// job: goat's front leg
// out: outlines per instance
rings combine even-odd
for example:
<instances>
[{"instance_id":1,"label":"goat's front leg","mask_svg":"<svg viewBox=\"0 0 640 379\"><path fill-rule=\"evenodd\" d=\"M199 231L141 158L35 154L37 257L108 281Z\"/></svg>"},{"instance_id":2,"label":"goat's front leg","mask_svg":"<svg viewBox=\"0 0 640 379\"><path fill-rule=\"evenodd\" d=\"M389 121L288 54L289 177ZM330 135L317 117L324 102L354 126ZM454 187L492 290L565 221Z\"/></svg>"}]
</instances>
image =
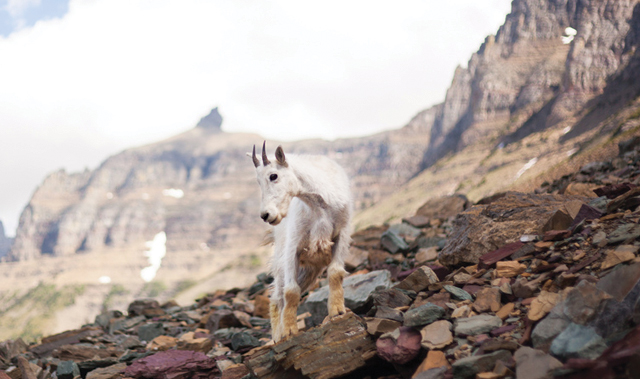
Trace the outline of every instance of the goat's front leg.
<instances>
[{"instance_id":1,"label":"goat's front leg","mask_svg":"<svg viewBox=\"0 0 640 379\"><path fill-rule=\"evenodd\" d=\"M276 274L274 280L271 297L270 306L270 317L272 333L272 339L276 342L282 339L282 321L283 298L283 281L280 275Z\"/></svg>"},{"instance_id":2,"label":"goat's front leg","mask_svg":"<svg viewBox=\"0 0 640 379\"><path fill-rule=\"evenodd\" d=\"M297 320L297 311L300 301L301 290L297 281L298 271L297 252L297 248L302 238L300 228L299 213L290 211L289 215L290 219L287 224L286 235L286 241L284 244L284 258L281 263L283 264L284 292L283 296L284 300L284 307L282 311L282 337L293 335L298 333Z\"/></svg>"},{"instance_id":3,"label":"goat's front leg","mask_svg":"<svg viewBox=\"0 0 640 379\"><path fill-rule=\"evenodd\" d=\"M329 286L328 311L328 317L331 318L345 313L346 311L344 301L343 279L346 273L346 271L341 266L332 264L329 267L327 271Z\"/></svg>"},{"instance_id":4,"label":"goat's front leg","mask_svg":"<svg viewBox=\"0 0 640 379\"><path fill-rule=\"evenodd\" d=\"M346 312L344 301L344 296L343 279L346 274L344 267L344 257L348 252L350 237L348 231L343 230L335 240L335 244L333 254L333 258L327 270L327 274L329 283L328 314L328 318L331 318Z\"/></svg>"},{"instance_id":5,"label":"goat's front leg","mask_svg":"<svg viewBox=\"0 0 640 379\"><path fill-rule=\"evenodd\" d=\"M282 338L293 335L298 333L297 318L297 311L300 300L300 288L296 285L294 286L289 286L285 288L284 295L285 302L284 309L282 313L282 323L281 327L282 331Z\"/></svg>"}]
</instances>

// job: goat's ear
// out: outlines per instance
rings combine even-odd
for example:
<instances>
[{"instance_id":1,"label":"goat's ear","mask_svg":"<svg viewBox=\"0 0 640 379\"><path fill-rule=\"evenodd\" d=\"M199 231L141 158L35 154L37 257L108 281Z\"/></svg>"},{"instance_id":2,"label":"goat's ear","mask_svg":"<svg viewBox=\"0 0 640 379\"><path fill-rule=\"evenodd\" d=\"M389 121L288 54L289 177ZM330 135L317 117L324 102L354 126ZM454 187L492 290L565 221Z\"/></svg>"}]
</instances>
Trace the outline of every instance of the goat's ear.
<instances>
[{"instance_id":1,"label":"goat's ear","mask_svg":"<svg viewBox=\"0 0 640 379\"><path fill-rule=\"evenodd\" d=\"M288 166L282 146L278 146L275 153L276 157L277 163L282 166Z\"/></svg>"}]
</instances>

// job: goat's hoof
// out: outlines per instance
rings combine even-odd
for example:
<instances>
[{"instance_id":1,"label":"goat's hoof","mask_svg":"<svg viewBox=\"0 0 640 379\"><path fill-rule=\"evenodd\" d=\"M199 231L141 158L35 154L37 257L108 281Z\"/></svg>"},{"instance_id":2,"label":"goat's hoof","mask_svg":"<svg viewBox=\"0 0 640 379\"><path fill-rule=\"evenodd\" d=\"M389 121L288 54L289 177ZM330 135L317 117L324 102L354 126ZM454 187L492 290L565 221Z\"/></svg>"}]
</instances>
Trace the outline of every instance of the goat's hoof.
<instances>
[{"instance_id":1,"label":"goat's hoof","mask_svg":"<svg viewBox=\"0 0 640 379\"><path fill-rule=\"evenodd\" d=\"M289 328L285 328L280 340L286 339L295 335L299 333L299 331L297 327L293 327Z\"/></svg>"},{"instance_id":2,"label":"goat's hoof","mask_svg":"<svg viewBox=\"0 0 640 379\"><path fill-rule=\"evenodd\" d=\"M343 315L347 313L351 312L348 308L344 308L340 311L336 311L334 314L333 312L326 316L323 321L322 324L326 324L327 323L331 320L335 318Z\"/></svg>"}]
</instances>

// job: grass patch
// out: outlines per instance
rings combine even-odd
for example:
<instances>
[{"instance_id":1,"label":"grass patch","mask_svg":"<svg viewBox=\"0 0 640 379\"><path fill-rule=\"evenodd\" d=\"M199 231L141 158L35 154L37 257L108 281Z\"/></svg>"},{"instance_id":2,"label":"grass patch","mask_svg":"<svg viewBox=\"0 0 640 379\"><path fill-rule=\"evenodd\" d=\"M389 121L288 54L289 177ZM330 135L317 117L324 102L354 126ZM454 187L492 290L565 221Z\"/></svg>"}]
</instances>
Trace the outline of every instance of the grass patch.
<instances>
[{"instance_id":1,"label":"grass patch","mask_svg":"<svg viewBox=\"0 0 640 379\"><path fill-rule=\"evenodd\" d=\"M197 284L197 282L193 280L184 280L179 282L178 282L175 287L175 294L178 294L191 288Z\"/></svg>"},{"instance_id":2,"label":"grass patch","mask_svg":"<svg viewBox=\"0 0 640 379\"><path fill-rule=\"evenodd\" d=\"M628 120L631 120L640 118L640 108L638 108L629 116Z\"/></svg>"},{"instance_id":3,"label":"grass patch","mask_svg":"<svg viewBox=\"0 0 640 379\"><path fill-rule=\"evenodd\" d=\"M58 289L54 284L48 284L41 282L22 296L18 296L14 293L8 296L3 296L4 307L0 308L0 340L22 338L28 342L32 342L42 337L51 321L55 316L56 312L74 304L76 298L84 293L85 289L84 285L69 285Z\"/></svg>"},{"instance_id":4,"label":"grass patch","mask_svg":"<svg viewBox=\"0 0 640 379\"><path fill-rule=\"evenodd\" d=\"M119 284L114 284L110 289L103 301L102 306L104 310L108 310L112 307L112 303L115 297L124 296L130 293L123 285Z\"/></svg>"},{"instance_id":5,"label":"grass patch","mask_svg":"<svg viewBox=\"0 0 640 379\"><path fill-rule=\"evenodd\" d=\"M159 296L163 292L167 290L167 287L165 283L161 281L153 281L146 283L143 287L140 292L140 297L145 297L154 298Z\"/></svg>"}]
</instances>

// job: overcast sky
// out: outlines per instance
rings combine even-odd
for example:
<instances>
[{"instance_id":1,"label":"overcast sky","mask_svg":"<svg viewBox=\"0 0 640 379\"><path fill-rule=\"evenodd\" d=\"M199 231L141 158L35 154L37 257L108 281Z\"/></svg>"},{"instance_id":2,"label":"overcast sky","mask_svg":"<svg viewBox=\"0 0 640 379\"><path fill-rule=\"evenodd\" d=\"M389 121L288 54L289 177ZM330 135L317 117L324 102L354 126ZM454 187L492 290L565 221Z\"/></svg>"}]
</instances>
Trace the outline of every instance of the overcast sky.
<instances>
[{"instance_id":1,"label":"overcast sky","mask_svg":"<svg viewBox=\"0 0 640 379\"><path fill-rule=\"evenodd\" d=\"M495 34L510 9L510 0L408 0L396 2L368 1L230 0L0 0L0 217L10 235L14 235L20 213L37 186L47 174L61 168L71 171L93 168L110 155L127 148L157 141L191 128L216 105L224 118L223 129L228 132L255 132L274 139L291 140L313 137L329 139L370 134L381 130L401 127L419 111L442 101L456 66L465 64L488 34Z\"/></svg>"}]
</instances>

